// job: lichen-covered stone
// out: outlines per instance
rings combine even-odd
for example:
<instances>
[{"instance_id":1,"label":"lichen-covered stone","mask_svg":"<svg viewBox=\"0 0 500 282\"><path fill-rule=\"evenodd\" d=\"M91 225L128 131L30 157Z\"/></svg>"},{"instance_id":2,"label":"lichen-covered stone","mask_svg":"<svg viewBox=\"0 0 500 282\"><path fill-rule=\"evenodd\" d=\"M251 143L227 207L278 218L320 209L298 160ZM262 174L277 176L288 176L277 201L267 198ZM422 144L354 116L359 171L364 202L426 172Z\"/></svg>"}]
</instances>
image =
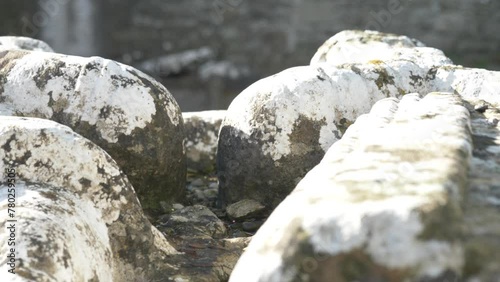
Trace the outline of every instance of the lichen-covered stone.
<instances>
[{"instance_id":1,"label":"lichen-covered stone","mask_svg":"<svg viewBox=\"0 0 500 282\"><path fill-rule=\"evenodd\" d=\"M461 66L453 65L452 61L440 50L427 47L417 40L402 36L372 31L347 30L340 32L332 37L323 44L312 58L311 65L317 66L330 65L347 68L364 64L370 65L375 64L385 64L391 61L408 61L416 63L423 70L410 73L410 77L416 84L420 84L428 90L419 92L424 93L435 91L454 92L471 99L480 97L500 106L500 96L497 91L500 87L500 72L481 69L465 68ZM427 72L421 76L422 71Z\"/></svg>"},{"instance_id":2,"label":"lichen-covered stone","mask_svg":"<svg viewBox=\"0 0 500 282\"><path fill-rule=\"evenodd\" d=\"M7 36L0 36L0 51L13 50L41 51L46 52L54 52L50 46L46 43L42 41L35 39L27 37Z\"/></svg>"},{"instance_id":3,"label":"lichen-covered stone","mask_svg":"<svg viewBox=\"0 0 500 282\"><path fill-rule=\"evenodd\" d=\"M16 51L0 52L0 114L49 119L68 126L104 149L113 157L127 175L134 186L144 208L153 210L160 208L160 201L174 202L183 196L186 169L183 142L184 137L182 117L179 107L167 89L148 76L128 66L97 57L87 58L40 52Z\"/></svg>"},{"instance_id":4,"label":"lichen-covered stone","mask_svg":"<svg viewBox=\"0 0 500 282\"><path fill-rule=\"evenodd\" d=\"M465 263L463 246L461 240L463 234L463 210L461 205L467 182L468 165L472 154L472 143L469 114L460 97L450 93L431 93L421 100L417 94L406 95L399 103L393 98L385 99L375 104L370 113L362 116L348 129L343 138L330 148L321 163L312 170L274 212L257 233L234 269L230 281L436 281L455 280L459 278Z\"/></svg>"},{"instance_id":5,"label":"lichen-covered stone","mask_svg":"<svg viewBox=\"0 0 500 282\"><path fill-rule=\"evenodd\" d=\"M290 136L286 123L275 122L280 117L296 117L289 109L306 112L309 106L318 107L314 116L322 116L317 104L303 97L319 92L307 73L313 70L321 71L330 81L329 86L324 86L322 91L331 95L314 95L325 104L335 104L336 119L331 130L339 130L341 134L360 114L368 112L368 108L384 96L400 98L412 92L423 94L435 91L457 93L468 102L479 100L474 108L483 111L500 108L500 72L456 66L438 50L425 47L401 37L373 32L355 32L352 39L345 34L329 44L327 50L320 50L312 61L311 67L293 68L258 82L242 93L234 102L229 109L220 134L218 159L221 203L228 204L238 199L251 198L269 205L270 199L283 199L286 193L285 185L290 185L290 177L299 175L295 167L298 163L307 167L307 162L293 163L280 154L278 164L281 170L272 167L273 162L253 164L252 159L266 160L264 150L271 147L267 154L279 152L276 148L294 148L290 139L279 137ZM462 258L462 268L455 267L453 271L446 271L434 280L451 279L461 273L469 273L464 276L490 280L499 272L495 246L498 242L479 232L471 232L468 245L459 247L465 254ZM483 211L491 218L496 218L492 203L497 203L495 187L488 184L487 188L476 188L476 196L489 200L475 201L464 218L470 221L470 228L478 229L479 224L473 221L487 222L492 219L476 219ZM497 131L491 129L474 140L475 145L486 146L495 152ZM358 258L356 263L345 259L349 257L337 257L333 264L349 263L344 268L357 268L359 260L366 261L370 258L356 250L352 254ZM479 164L474 174L483 171L498 172L494 154ZM287 91L293 96L303 98L299 104L296 98L288 99L290 104L276 102L276 97ZM370 264L367 268L386 274L398 281L405 272L396 274ZM350 48L371 51L348 57L342 53ZM491 117L480 122L496 128L499 118ZM497 234L499 230L495 224L490 224L487 229L490 234ZM412 98L410 94L398 107L405 107ZM463 170L456 177L465 179L468 172ZM318 263L305 259L306 268ZM435 226L433 215L424 220ZM426 134L433 131L431 125L421 133ZM328 177L332 170L324 170L322 177ZM487 182L479 176L476 182L483 183ZM453 215L449 210L444 210L445 216ZM434 227L424 232L426 237L432 229L439 229ZM431 172L436 174L443 173L437 169ZM353 172L363 179L363 173ZM478 209L479 203L483 203L484 209ZM481 245L481 240L486 240L488 244ZM477 257L483 264L475 262ZM424 185L426 180L419 179ZM277 178L280 185L274 183ZM374 185L378 182L375 176ZM402 157L406 154L402 149ZM422 158L420 154L414 158ZM293 71L298 75L292 76Z\"/></svg>"},{"instance_id":6,"label":"lichen-covered stone","mask_svg":"<svg viewBox=\"0 0 500 282\"><path fill-rule=\"evenodd\" d=\"M49 120L1 116L0 121L0 169L3 175L6 169L15 169L16 179L14 218L7 218L8 198L8 185L5 176L0 181L0 206L2 227L7 225L6 219L16 219L15 251L16 255L16 276L8 272L4 259L0 268L0 281L148 281L174 273L173 267L164 262L167 256L178 254L157 229L151 225L144 215L140 204L131 184L112 158L98 146L74 132L69 128ZM5 259L8 249L7 240L11 235L3 227L0 231L0 252Z\"/></svg>"},{"instance_id":7,"label":"lichen-covered stone","mask_svg":"<svg viewBox=\"0 0 500 282\"><path fill-rule=\"evenodd\" d=\"M480 99L488 102L494 107L500 107L500 71L491 71L483 69L466 68L461 66L457 66L451 65L432 68L428 71L427 77L428 83L428 88L437 91L444 91L453 92L459 94L464 98L470 100L476 100Z\"/></svg>"},{"instance_id":8,"label":"lichen-covered stone","mask_svg":"<svg viewBox=\"0 0 500 282\"><path fill-rule=\"evenodd\" d=\"M425 47L420 43L407 37L368 31L346 31L334 36L320 49L311 62L311 66L292 68L254 83L236 98L227 111L226 118L221 127L217 159L220 188L220 203L224 206L246 198L262 202L269 208L276 206L293 188L298 181L319 161L328 147L340 138L348 126L360 115L368 112L375 102L386 97L400 98L409 93L426 93L437 91L456 93L467 99L482 97L495 105L500 105L500 72L466 68L454 65L440 50ZM364 51L354 56L344 56L343 51L360 48Z\"/></svg>"},{"instance_id":9,"label":"lichen-covered stone","mask_svg":"<svg viewBox=\"0 0 500 282\"><path fill-rule=\"evenodd\" d=\"M425 48L425 45L418 40L404 36L373 31L347 30L338 33L326 41L318 50L311 60L311 65L322 63L326 63L336 65L341 65L347 63L364 63L375 60L385 61L391 59L399 53L409 49L418 49L417 56L419 52L430 53L442 53L441 51L430 48ZM442 56L441 58L448 63L452 63L449 59ZM411 50L410 53L413 53L417 50Z\"/></svg>"},{"instance_id":10,"label":"lichen-covered stone","mask_svg":"<svg viewBox=\"0 0 500 282\"><path fill-rule=\"evenodd\" d=\"M220 186L220 201L224 206L246 198L256 200L271 208L275 207L295 186L306 173L320 161L326 151L335 141L339 140L347 128L360 115L369 112L372 105L379 100L388 97L399 98L408 93L428 93L427 74L437 64L448 62L442 53L422 52L429 59L420 64L420 60L413 62L398 56L386 61L371 61L365 64L357 63L336 66L325 64L292 68L254 83L237 97L230 106L221 127L217 157L217 163ZM415 56L421 53L418 49L414 48L405 52L414 51Z\"/></svg>"},{"instance_id":11,"label":"lichen-covered stone","mask_svg":"<svg viewBox=\"0 0 500 282\"><path fill-rule=\"evenodd\" d=\"M226 110L215 110L213 111L191 112L182 113L184 122L184 126L186 134L186 142L185 142L187 162L187 166L190 170L201 173L210 173L215 171L215 163L218 138L220 126L226 114Z\"/></svg>"}]
</instances>

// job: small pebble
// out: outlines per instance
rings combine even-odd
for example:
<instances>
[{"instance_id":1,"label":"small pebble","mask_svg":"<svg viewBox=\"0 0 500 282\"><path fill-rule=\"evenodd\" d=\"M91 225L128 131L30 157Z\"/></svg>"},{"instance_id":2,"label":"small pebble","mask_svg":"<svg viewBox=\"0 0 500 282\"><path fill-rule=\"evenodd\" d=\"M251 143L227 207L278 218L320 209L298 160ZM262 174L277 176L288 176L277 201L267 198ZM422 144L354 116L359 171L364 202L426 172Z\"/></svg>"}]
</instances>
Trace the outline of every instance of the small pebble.
<instances>
[{"instance_id":1,"label":"small pebble","mask_svg":"<svg viewBox=\"0 0 500 282\"><path fill-rule=\"evenodd\" d=\"M184 207L183 205L178 203L174 203L172 206L173 209L175 210L179 210L184 208Z\"/></svg>"},{"instance_id":2,"label":"small pebble","mask_svg":"<svg viewBox=\"0 0 500 282\"><path fill-rule=\"evenodd\" d=\"M205 184L202 179L198 178L191 182L191 185L194 186L200 187L205 185Z\"/></svg>"},{"instance_id":3,"label":"small pebble","mask_svg":"<svg viewBox=\"0 0 500 282\"><path fill-rule=\"evenodd\" d=\"M246 222L243 222L242 225L243 230L249 232L253 232L258 230L262 224L264 222L260 221L250 221Z\"/></svg>"},{"instance_id":4,"label":"small pebble","mask_svg":"<svg viewBox=\"0 0 500 282\"><path fill-rule=\"evenodd\" d=\"M217 198L218 192L216 189L208 189L204 191L204 194L207 199L212 199Z\"/></svg>"}]
</instances>

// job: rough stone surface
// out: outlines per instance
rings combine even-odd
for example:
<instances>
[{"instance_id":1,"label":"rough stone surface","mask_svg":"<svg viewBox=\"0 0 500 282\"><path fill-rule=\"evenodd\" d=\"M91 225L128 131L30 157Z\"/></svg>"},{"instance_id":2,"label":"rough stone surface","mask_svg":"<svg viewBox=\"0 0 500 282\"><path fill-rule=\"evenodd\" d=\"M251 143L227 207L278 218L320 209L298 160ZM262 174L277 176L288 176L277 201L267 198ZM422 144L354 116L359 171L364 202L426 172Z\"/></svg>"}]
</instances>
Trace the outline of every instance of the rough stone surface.
<instances>
[{"instance_id":1,"label":"rough stone surface","mask_svg":"<svg viewBox=\"0 0 500 282\"><path fill-rule=\"evenodd\" d=\"M424 47L380 47L379 52L362 57L354 56L342 58L341 44L352 45L352 40L338 40L329 51L320 51L324 56L312 62L312 67L325 73L331 82L330 93L336 93L342 84L354 84L352 91L344 90L337 97L350 93L353 101L343 98L340 114L350 125L357 115L367 111L359 105L367 105L379 99L379 94L404 99L398 106L382 102L373 108L371 115L359 118L361 124L370 124L370 119L376 120L377 113L388 114L382 121L402 130L399 134L388 130L375 133L382 125L375 125L373 130L363 130L358 126L351 126L343 144L354 144L350 149L343 145L334 145L321 164L306 176L310 189L300 185L273 214L261 230L266 235L259 239L260 231L254 240L256 247L243 256L235 271L235 277L249 277L253 272L260 281L329 281L334 277L339 281L370 281L374 278L384 281L400 281L406 277L413 281L495 281L499 274L497 237L500 231L497 224L498 196L497 186L499 134L498 128L500 100L500 72L456 66L438 50ZM228 132L236 132L235 127L246 133L235 136L242 140L248 139L255 144L254 151L264 150L274 143L286 144L278 135L287 129L281 124L268 137L265 127L280 117L280 112L259 119L246 112L264 108L260 100L272 101L275 93L280 93L260 81L260 89L254 90L255 94L242 93L244 102L250 105L245 112L240 104L240 115L231 120L231 107L226 121L232 122ZM221 192L223 202L232 197L263 199L257 193L267 191L268 200L276 191L265 172L270 166L256 174L261 182L253 187L233 185L234 191L228 191L225 171L220 172ZM302 97L311 83L305 77L308 70L303 67L302 75L291 76L280 86L276 79L299 68L290 69L265 80L276 89L283 89ZM437 197L434 190L416 190L432 200L412 206L408 201L406 187L418 186L439 187L444 197ZM415 103L419 98L413 92L424 94L434 91L455 93L447 95L471 111L472 118L462 116L465 108L441 103L435 93L426 98L416 108ZM235 172L255 171L247 155L245 162L232 158L221 166ZM219 144L219 153L221 145L246 153L248 148L224 140L224 127L223 123ZM401 125L400 117L419 113L414 108L432 112L420 116L420 125L414 117ZM389 232L381 237L372 234L380 227L370 221L377 212L382 212L380 232ZM335 184L344 185L345 189L324 194L317 191ZM440 123L455 123L462 127L462 132L453 126L437 127L431 120ZM301 206L311 206L314 215L304 217ZM372 32L367 32L374 46L387 35L374 37ZM378 206L389 192L395 202ZM264 265L257 271L244 265L255 265L254 260ZM344 73L351 71L362 78L363 83ZM402 201L409 212L405 215L398 212ZM420 211L417 218L422 224L413 224L415 209ZM390 135L407 134L409 138L386 138ZM233 183L244 183L245 178L238 174ZM360 189L358 182L363 182L373 191ZM336 207L336 211L321 212L321 201L325 209ZM378 187L387 181L392 185L392 189ZM380 162L371 165L359 158ZM440 105L437 113L433 113L433 106ZM219 155L217 160L225 163L224 156ZM376 85L375 89L366 86L370 82ZM276 108L291 108L275 103ZM409 242L400 236L414 237ZM331 101L320 96L326 105ZM445 155L438 157L429 150ZM390 223L395 217L399 223ZM315 104L308 101L300 105ZM471 145L475 149L470 157ZM338 201L351 201L347 205ZM387 216L384 209L391 210ZM379 173L382 169L390 172ZM472 123L472 136L469 127Z\"/></svg>"},{"instance_id":2,"label":"rough stone surface","mask_svg":"<svg viewBox=\"0 0 500 282\"><path fill-rule=\"evenodd\" d=\"M248 234L243 237L235 238L233 233L235 230L216 216L209 208L197 204L172 210L172 213L163 215L158 219L157 224L158 229L168 236L170 242L177 250L184 255L173 257L168 261L177 267L176 275L170 277L176 281L227 281L232 270L238 259L249 242Z\"/></svg>"},{"instance_id":3,"label":"rough stone surface","mask_svg":"<svg viewBox=\"0 0 500 282\"><path fill-rule=\"evenodd\" d=\"M451 60L445 56L441 50L427 47L422 43L415 39L397 35L372 31L348 30L339 33L330 38L320 47L311 60L311 65L318 65L325 64L339 66L346 64L378 64L396 60L404 60L417 63L420 67L431 68L436 66L449 65L454 64Z\"/></svg>"},{"instance_id":4,"label":"rough stone surface","mask_svg":"<svg viewBox=\"0 0 500 282\"><path fill-rule=\"evenodd\" d=\"M6 178L2 177L0 188L0 203L2 227L7 225L6 219L16 219L16 276L7 272L7 265L3 259L0 276L2 281L150 281L175 273L174 267L165 262L166 257L179 254L155 227L151 225L144 215L132 185L110 156L95 144L75 133L69 128L51 121L32 118L0 117L0 170L4 173L6 169L16 169L16 187L15 194L16 204L14 218L7 218L8 198L9 193ZM0 231L0 252L5 259L7 252L8 230L3 227Z\"/></svg>"},{"instance_id":5,"label":"rough stone surface","mask_svg":"<svg viewBox=\"0 0 500 282\"><path fill-rule=\"evenodd\" d=\"M248 219L254 221L252 226L246 230L242 224L229 219L224 211L216 207L217 180L214 176L199 175L188 173L187 186L188 193L187 202L191 205L185 207L176 203L168 208L170 212L161 216L155 221L158 229L168 236L170 242L178 251L182 252L183 256L178 256L168 261L178 267L177 274L173 277L179 281L227 281L234 266L245 248L258 227L263 223L252 219ZM210 197L205 196L206 192L213 193Z\"/></svg>"},{"instance_id":6,"label":"rough stone surface","mask_svg":"<svg viewBox=\"0 0 500 282\"><path fill-rule=\"evenodd\" d=\"M387 58L387 52L399 49L404 50L408 48L425 47L425 45L419 41L405 36L401 36L393 34L387 34L374 31L367 31L347 30L338 33L326 41L318 50L311 60L311 65L326 62L331 64L340 65L346 63L363 63L372 60L383 60Z\"/></svg>"},{"instance_id":7,"label":"rough stone surface","mask_svg":"<svg viewBox=\"0 0 500 282\"><path fill-rule=\"evenodd\" d=\"M97 57L87 58L40 52L16 51L0 52L0 114L43 118L52 120L70 127L76 132L91 140L109 153L117 162L127 175L134 186L145 209L158 209L161 201L175 201L183 196L186 169L183 145L184 134L182 117L178 105L166 88L148 76L130 67L108 60Z\"/></svg>"},{"instance_id":8,"label":"rough stone surface","mask_svg":"<svg viewBox=\"0 0 500 282\"><path fill-rule=\"evenodd\" d=\"M215 208L218 195L218 187L217 178L211 174L207 176L193 174L189 171L188 174L186 189L187 190L186 197L186 202L192 205L196 204L200 204L211 208Z\"/></svg>"},{"instance_id":9,"label":"rough stone surface","mask_svg":"<svg viewBox=\"0 0 500 282\"><path fill-rule=\"evenodd\" d=\"M223 238L227 231L223 222L211 211L207 207L200 205L196 205L192 206L189 206L179 210L174 211L174 212L160 219L162 228L170 236L184 237L215 238Z\"/></svg>"},{"instance_id":10,"label":"rough stone surface","mask_svg":"<svg viewBox=\"0 0 500 282\"><path fill-rule=\"evenodd\" d=\"M220 200L223 206L246 198L256 200L271 208L275 207L295 186L306 173L319 162L328 148L342 136L348 126L360 115L368 112L373 104L382 98L391 97L399 98L408 93L429 93L428 73L442 65L452 63L440 51L430 48L407 48L385 56L385 61L371 60L366 63L354 63L337 66L328 62L289 69L255 83L240 94L232 103L222 124L219 139L217 164L220 187ZM367 42L393 36L367 32ZM413 56L416 61L406 60L406 56Z\"/></svg>"},{"instance_id":11,"label":"rough stone surface","mask_svg":"<svg viewBox=\"0 0 500 282\"><path fill-rule=\"evenodd\" d=\"M187 167L194 172L203 173L211 173L215 171L215 165L218 137L221 123L227 112L223 110L217 111L190 112L182 113L186 135L186 140L185 145L186 149Z\"/></svg>"},{"instance_id":12,"label":"rough stone surface","mask_svg":"<svg viewBox=\"0 0 500 282\"><path fill-rule=\"evenodd\" d=\"M465 68L461 66L444 66L440 67L432 68L428 73L427 77L429 88L438 91L445 91L457 93L468 100L485 100L494 107L500 107L500 97L499 93L500 85L500 72L481 69Z\"/></svg>"},{"instance_id":13,"label":"rough stone surface","mask_svg":"<svg viewBox=\"0 0 500 282\"><path fill-rule=\"evenodd\" d=\"M464 221L466 225L465 253L466 257L463 273L471 281L496 281L500 275L500 196L500 107L481 99L468 99L471 114L472 136L474 149L469 172L469 185L464 203ZM500 88L496 88L498 94Z\"/></svg>"},{"instance_id":14,"label":"rough stone surface","mask_svg":"<svg viewBox=\"0 0 500 282\"><path fill-rule=\"evenodd\" d=\"M375 32L346 31L335 36L319 50L310 66L292 68L257 82L241 93L231 104L221 128L218 149L217 162L220 187L220 201L223 206L246 198L256 200L271 208L277 205L312 167L318 163L329 146L339 139L347 127L360 115L367 112L376 101L386 97L400 98L407 93L428 93L433 91L454 92L468 99L482 97L495 105L499 105L500 72L466 68L455 65L438 49L423 47L410 38ZM365 49L373 45L378 48L377 52L365 55L345 56L341 50L350 50L349 47Z\"/></svg>"},{"instance_id":15,"label":"rough stone surface","mask_svg":"<svg viewBox=\"0 0 500 282\"><path fill-rule=\"evenodd\" d=\"M46 43L42 41L35 39L27 37L7 36L0 36L0 51L13 50L20 50L37 51L50 52L54 52L50 46Z\"/></svg>"},{"instance_id":16,"label":"rough stone surface","mask_svg":"<svg viewBox=\"0 0 500 282\"><path fill-rule=\"evenodd\" d=\"M246 199L232 204L228 206L226 210L229 217L238 220L256 216L257 215L264 210L265 206L264 206L260 203L254 200L250 200Z\"/></svg>"},{"instance_id":17,"label":"rough stone surface","mask_svg":"<svg viewBox=\"0 0 500 282\"><path fill-rule=\"evenodd\" d=\"M462 201L467 184L467 172L472 153L472 143L469 113L458 95L443 93L431 93L421 100L417 94L406 95L399 103L393 98L385 99L375 104L370 114L361 116L347 131L341 140L330 148L321 163L308 173L293 192L274 212L255 236L233 271L230 281L442 281L459 279L465 264L465 251L460 240L464 234Z\"/></svg>"},{"instance_id":18,"label":"rough stone surface","mask_svg":"<svg viewBox=\"0 0 500 282\"><path fill-rule=\"evenodd\" d=\"M178 250L183 252L183 256L176 256L174 260L170 260L176 265L177 269L176 274L169 276L170 281L227 281L237 261L241 255L244 249L248 244L251 238L235 238L214 240L210 238L197 237L185 239L173 238L172 242ZM160 279L157 281L166 281Z\"/></svg>"}]
</instances>

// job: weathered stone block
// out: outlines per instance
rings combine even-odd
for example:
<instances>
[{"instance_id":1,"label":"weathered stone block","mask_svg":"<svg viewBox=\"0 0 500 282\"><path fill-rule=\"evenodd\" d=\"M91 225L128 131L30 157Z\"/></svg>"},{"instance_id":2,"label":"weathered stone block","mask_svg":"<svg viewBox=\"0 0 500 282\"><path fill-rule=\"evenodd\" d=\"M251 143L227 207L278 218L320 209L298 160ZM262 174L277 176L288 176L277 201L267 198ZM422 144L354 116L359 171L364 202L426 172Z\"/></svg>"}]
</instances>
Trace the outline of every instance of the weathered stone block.
<instances>
[{"instance_id":1,"label":"weathered stone block","mask_svg":"<svg viewBox=\"0 0 500 282\"><path fill-rule=\"evenodd\" d=\"M426 79L429 71L443 64L452 63L438 49L420 48L399 49L395 52L388 52L385 61L373 60L336 66L328 61L310 66L292 68L257 82L241 93L231 104L221 128L217 157L221 204L229 204L246 198L256 200L271 208L279 204L307 172L319 162L328 148L342 136L346 129L360 115L368 112L373 104L379 100L388 97L399 98L408 93L426 93L430 89ZM377 33L377 39L386 38L390 42L394 36ZM366 37L368 41L374 35L368 31ZM352 45L351 40L339 44Z\"/></svg>"},{"instance_id":2,"label":"weathered stone block","mask_svg":"<svg viewBox=\"0 0 500 282\"><path fill-rule=\"evenodd\" d=\"M130 281L153 280L173 273L173 268L164 262L166 257L178 253L155 227L151 225L145 216L131 184L112 158L98 146L74 132L69 128L51 121L32 118L0 117L0 169L3 174L8 169L15 169L15 192L9 191L7 180L3 175L0 184L0 205L2 226L6 226L8 219L16 219L15 251L16 257L16 275L7 272L8 267L4 262L0 267L0 280L5 281ZM0 232L1 256L6 257L10 235L5 227ZM15 198L15 208L8 207L9 198ZM12 218L7 218L8 208L15 211Z\"/></svg>"},{"instance_id":3,"label":"weathered stone block","mask_svg":"<svg viewBox=\"0 0 500 282\"><path fill-rule=\"evenodd\" d=\"M160 201L173 202L180 199L184 193L186 167L183 146L184 134L182 117L179 107L167 89L153 79L131 67L108 60L96 57L87 58L40 52L14 51L0 52L0 114L49 119L68 126L101 147L113 157L127 175L134 186L144 208L152 211L160 207Z\"/></svg>"},{"instance_id":4,"label":"weathered stone block","mask_svg":"<svg viewBox=\"0 0 500 282\"><path fill-rule=\"evenodd\" d=\"M417 41L407 37L368 31L345 31L334 36L315 54L310 66L293 68L256 82L240 94L231 104L221 128L218 151L218 171L220 186L220 203L226 205L244 199L253 199L265 204L269 208L275 207L307 172L318 163L330 145L339 140L345 130L360 115L368 112L375 102L386 97L400 98L409 93L428 93L433 91L454 92L468 99L482 97L495 105L499 105L500 72L465 68L455 65L439 50L425 47Z\"/></svg>"},{"instance_id":5,"label":"weathered stone block","mask_svg":"<svg viewBox=\"0 0 500 282\"><path fill-rule=\"evenodd\" d=\"M369 114L360 116L340 140L331 147L320 164L310 171L287 198L274 212L255 236L233 271L230 281L374 281L440 281L460 277L464 263L464 249L460 240L463 233L463 216L462 201L467 182L468 165L472 154L472 144L469 113L458 95L443 93L432 93L420 100L417 94L406 95L401 102L391 98L376 103Z\"/></svg>"}]
</instances>

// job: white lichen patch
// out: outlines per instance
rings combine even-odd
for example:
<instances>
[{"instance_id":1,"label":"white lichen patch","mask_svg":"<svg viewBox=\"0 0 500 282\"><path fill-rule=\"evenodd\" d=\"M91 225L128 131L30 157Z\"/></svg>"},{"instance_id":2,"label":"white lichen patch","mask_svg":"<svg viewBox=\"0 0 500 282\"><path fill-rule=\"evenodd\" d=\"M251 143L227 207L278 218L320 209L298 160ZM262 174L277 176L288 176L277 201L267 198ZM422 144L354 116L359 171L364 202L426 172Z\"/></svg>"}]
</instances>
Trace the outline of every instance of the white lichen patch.
<instances>
[{"instance_id":1,"label":"white lichen patch","mask_svg":"<svg viewBox=\"0 0 500 282\"><path fill-rule=\"evenodd\" d=\"M340 137L343 130L351 123L360 115L368 112L375 103L382 98L391 97L399 98L408 93L426 93L433 90L426 79L432 67L447 65L452 63L441 51L424 47L419 43L408 38L374 32L342 32L330 39L313 59L310 67L300 67L289 69L255 83L240 94L233 102L228 110L228 115L223 125L233 126L241 133L241 138L247 138L257 132L265 154L270 155L276 161L290 154L296 146L290 140L290 136L293 132L299 118L304 117L321 124L319 143L324 152ZM352 49L353 45L371 49L361 54L377 54L344 58L338 48ZM380 51L371 51L378 46ZM326 55L325 47L329 50Z\"/></svg>"},{"instance_id":2,"label":"white lichen patch","mask_svg":"<svg viewBox=\"0 0 500 282\"><path fill-rule=\"evenodd\" d=\"M429 68L407 60L397 59L390 61L373 64L355 64L336 67L327 63L289 69L255 83L240 94L233 102L229 108L227 117L223 124L237 128L242 134L242 139L258 131L263 136L259 138L263 143L263 151L277 161L283 157L291 154L293 146L290 138L300 117L304 117L320 124L320 136L318 142L325 152L342 134L338 127L344 123L350 124L360 115L368 112L373 105L379 100L388 97L400 97L409 93L428 91L429 87L424 80Z\"/></svg>"},{"instance_id":3,"label":"white lichen patch","mask_svg":"<svg viewBox=\"0 0 500 282\"><path fill-rule=\"evenodd\" d=\"M20 281L29 281L33 279L40 281L65 281L71 278L84 281L95 279L102 281L111 281L112 277L108 267L112 265L112 253L106 226L100 210L95 208L91 202L81 199L78 195L67 190L57 188L47 185L29 184L18 182L16 186L16 203L15 214L17 231L15 241L16 258L19 263L17 270ZM0 188L0 210L7 215L7 187L3 184ZM6 254L7 241L8 235L4 227L0 231L1 253ZM2 263L0 278L4 281L11 281L13 275L7 272L6 264ZM6 226L6 218L2 217L2 226ZM31 279L26 274L32 275Z\"/></svg>"},{"instance_id":4,"label":"white lichen patch","mask_svg":"<svg viewBox=\"0 0 500 282\"><path fill-rule=\"evenodd\" d=\"M336 139L335 132L336 110L335 95L331 89L331 83L328 77L319 69L307 67L300 67L290 69L271 77L259 81L248 88L235 99L228 110L228 114L222 125L233 126L249 137L254 132L262 133L261 141L263 142L263 153L270 156L276 161L291 153L291 147L290 136L301 117L306 118L320 125L320 137L318 141L325 152Z\"/></svg>"},{"instance_id":5,"label":"white lichen patch","mask_svg":"<svg viewBox=\"0 0 500 282\"><path fill-rule=\"evenodd\" d=\"M296 248L297 245L310 245L314 253L329 257L344 256L361 251L378 266L389 271L404 271L406 280L437 277L448 271L460 273L464 262L464 251L453 230L460 225L461 212L458 207L466 182L467 167L472 153L469 112L462 106L460 96L444 93L433 93L420 100L417 95L404 96L399 109L396 99L386 99L376 104L368 115L361 116L347 131L341 140L332 145L322 162L306 175L296 188L278 207L255 236L233 271L230 281L291 281L300 274L306 277L311 274L298 267L302 262L298 259L321 261L311 253L303 253L307 248ZM427 217L431 217L441 225L428 226ZM443 208L452 214L447 216L440 213ZM436 237L431 234L450 234Z\"/></svg>"},{"instance_id":6,"label":"white lichen patch","mask_svg":"<svg viewBox=\"0 0 500 282\"><path fill-rule=\"evenodd\" d=\"M0 158L7 164L16 165L22 178L37 183L43 183L52 185L56 187L66 187L73 189L75 193L84 193L83 197L87 197L99 208L103 210L103 218L106 223L110 224L118 218L121 204L119 195L126 192L133 193L130 186L123 186L114 197L113 190L104 192L102 184L108 185L114 182L114 178L124 177L120 170L107 154L89 141L73 132L68 127L46 120L32 118L28 119L13 117L0 117L0 144L5 149L0 152ZM78 148L90 148L85 151Z\"/></svg>"},{"instance_id":7,"label":"white lichen patch","mask_svg":"<svg viewBox=\"0 0 500 282\"><path fill-rule=\"evenodd\" d=\"M129 72L129 67L112 61L96 57L85 58L38 52L31 52L16 61L14 66L7 75L6 82L3 86L5 101L17 114L51 119L56 111L72 117L71 125L82 121L95 125L102 138L112 143L116 142L120 134L130 135L136 127L142 128L151 121L152 117L156 112L154 100L147 87L135 76Z\"/></svg>"},{"instance_id":8,"label":"white lichen patch","mask_svg":"<svg viewBox=\"0 0 500 282\"><path fill-rule=\"evenodd\" d=\"M311 65L315 65L321 63L327 63L333 65L341 65L347 63L365 63L398 59L405 59L427 65L434 65L451 64L452 62L439 50L431 48L425 48L425 45L417 40L402 36L372 31L351 31L347 30L338 33L329 39L320 47L311 60Z\"/></svg>"},{"instance_id":9,"label":"white lichen patch","mask_svg":"<svg viewBox=\"0 0 500 282\"><path fill-rule=\"evenodd\" d=\"M42 41L35 39L27 37L9 36L0 36L0 52L6 50L28 50L35 51L54 52L52 48L46 43Z\"/></svg>"},{"instance_id":10,"label":"white lichen patch","mask_svg":"<svg viewBox=\"0 0 500 282\"><path fill-rule=\"evenodd\" d=\"M459 66L455 66L453 67L442 67L437 69L435 75L430 83L435 90L440 91L454 91L466 99L470 99L474 100L481 99L489 102L497 107L500 107L500 72L496 71L491 71L480 69L463 68Z\"/></svg>"},{"instance_id":11,"label":"white lichen patch","mask_svg":"<svg viewBox=\"0 0 500 282\"><path fill-rule=\"evenodd\" d=\"M182 116L178 105L167 89L152 78L131 67L98 57L85 58L40 52L10 51L0 53L0 63L3 67L0 71L0 115L34 117L52 120L65 125L97 144L114 157L136 188L145 209L159 209L159 198L164 201L176 200L182 194L181 190L185 169L184 153L182 144L184 136Z\"/></svg>"}]
</instances>

